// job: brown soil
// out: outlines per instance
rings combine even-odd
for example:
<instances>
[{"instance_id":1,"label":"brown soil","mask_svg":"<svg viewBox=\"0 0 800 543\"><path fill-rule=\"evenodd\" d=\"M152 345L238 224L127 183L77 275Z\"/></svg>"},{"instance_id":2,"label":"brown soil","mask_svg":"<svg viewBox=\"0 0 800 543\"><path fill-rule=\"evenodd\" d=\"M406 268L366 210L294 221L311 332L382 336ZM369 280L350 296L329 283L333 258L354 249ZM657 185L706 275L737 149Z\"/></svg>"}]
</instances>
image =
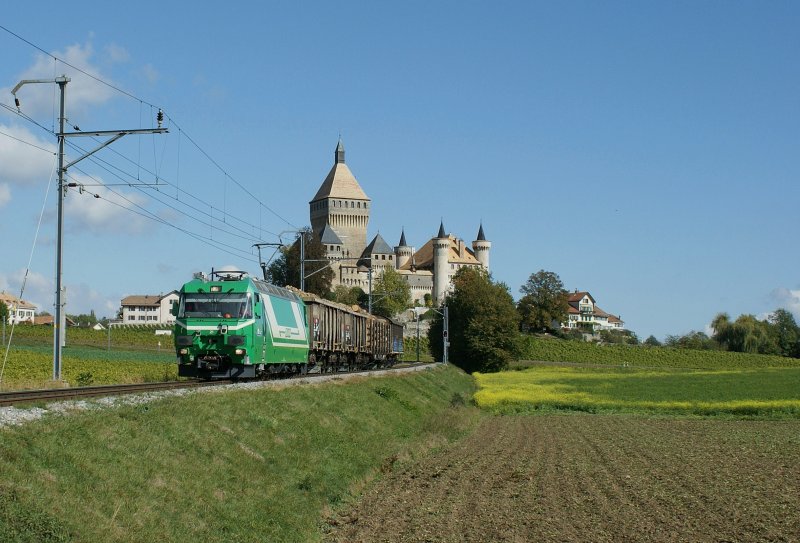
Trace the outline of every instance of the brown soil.
<instances>
[{"instance_id":1,"label":"brown soil","mask_svg":"<svg viewBox=\"0 0 800 543\"><path fill-rule=\"evenodd\" d=\"M459 443L412 466L390 473L370 488L354 506L330 519L329 542L512 542L565 541L595 542L688 541L707 542L800 541L800 421L771 421L672 420L592 415L489 417L473 435Z\"/></svg>"}]
</instances>

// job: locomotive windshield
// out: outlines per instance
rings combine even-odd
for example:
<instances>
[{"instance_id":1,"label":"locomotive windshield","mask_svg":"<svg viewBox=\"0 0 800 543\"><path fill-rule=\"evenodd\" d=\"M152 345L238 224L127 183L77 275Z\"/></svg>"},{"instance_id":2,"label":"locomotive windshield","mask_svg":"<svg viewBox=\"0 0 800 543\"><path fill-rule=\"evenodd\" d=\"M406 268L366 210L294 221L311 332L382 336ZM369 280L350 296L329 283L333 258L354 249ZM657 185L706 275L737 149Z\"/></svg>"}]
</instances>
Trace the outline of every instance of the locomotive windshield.
<instances>
[{"instance_id":1,"label":"locomotive windshield","mask_svg":"<svg viewBox=\"0 0 800 543\"><path fill-rule=\"evenodd\" d=\"M252 308L251 297L249 293L184 293L180 299L179 318L252 318Z\"/></svg>"}]
</instances>

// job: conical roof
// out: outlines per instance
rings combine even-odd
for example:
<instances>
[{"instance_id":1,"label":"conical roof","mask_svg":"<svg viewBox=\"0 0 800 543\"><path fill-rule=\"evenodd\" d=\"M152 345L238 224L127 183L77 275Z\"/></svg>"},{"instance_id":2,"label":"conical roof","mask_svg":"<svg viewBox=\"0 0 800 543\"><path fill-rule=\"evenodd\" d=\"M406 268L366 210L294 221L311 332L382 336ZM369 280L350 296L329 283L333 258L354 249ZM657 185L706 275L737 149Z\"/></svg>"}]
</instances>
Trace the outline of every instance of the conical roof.
<instances>
[{"instance_id":1,"label":"conical roof","mask_svg":"<svg viewBox=\"0 0 800 543\"><path fill-rule=\"evenodd\" d=\"M329 173L311 202L329 198L354 199L371 201L369 199L344 161L344 148L340 139L335 152L335 162Z\"/></svg>"},{"instance_id":2,"label":"conical roof","mask_svg":"<svg viewBox=\"0 0 800 543\"><path fill-rule=\"evenodd\" d=\"M320 239L323 244L330 245L341 245L344 243L342 241L335 231L330 225L326 223L320 235Z\"/></svg>"},{"instance_id":3,"label":"conical roof","mask_svg":"<svg viewBox=\"0 0 800 543\"><path fill-rule=\"evenodd\" d=\"M483 228L481 223L476 241L486 241L486 240Z\"/></svg>"},{"instance_id":4,"label":"conical roof","mask_svg":"<svg viewBox=\"0 0 800 543\"><path fill-rule=\"evenodd\" d=\"M371 256L374 254L393 254L394 252L392 248L388 244L382 237L380 234L377 234L370 243L364 250L362 254L362 258Z\"/></svg>"},{"instance_id":5,"label":"conical roof","mask_svg":"<svg viewBox=\"0 0 800 543\"><path fill-rule=\"evenodd\" d=\"M404 247L407 246L406 240L404 232L404 228L401 232L401 236L399 244L400 247Z\"/></svg>"},{"instance_id":6,"label":"conical roof","mask_svg":"<svg viewBox=\"0 0 800 543\"><path fill-rule=\"evenodd\" d=\"M443 225L443 221L440 223L440 227L438 233L436 237L441 239L442 238L446 238L447 236Z\"/></svg>"}]
</instances>

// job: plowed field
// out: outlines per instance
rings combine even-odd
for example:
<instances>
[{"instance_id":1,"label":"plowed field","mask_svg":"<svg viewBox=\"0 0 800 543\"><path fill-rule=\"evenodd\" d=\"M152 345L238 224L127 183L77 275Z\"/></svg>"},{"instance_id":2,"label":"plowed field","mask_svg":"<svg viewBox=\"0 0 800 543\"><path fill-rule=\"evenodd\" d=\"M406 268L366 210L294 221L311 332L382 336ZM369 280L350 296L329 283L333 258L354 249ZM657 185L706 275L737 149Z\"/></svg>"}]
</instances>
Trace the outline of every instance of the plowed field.
<instances>
[{"instance_id":1,"label":"plowed field","mask_svg":"<svg viewBox=\"0 0 800 543\"><path fill-rule=\"evenodd\" d=\"M389 473L349 509L331 519L327 542L506 542L571 541L579 542L800 541L800 421L742 421L654 419L622 416L582 415L490 417L469 438L412 466Z\"/></svg>"}]
</instances>

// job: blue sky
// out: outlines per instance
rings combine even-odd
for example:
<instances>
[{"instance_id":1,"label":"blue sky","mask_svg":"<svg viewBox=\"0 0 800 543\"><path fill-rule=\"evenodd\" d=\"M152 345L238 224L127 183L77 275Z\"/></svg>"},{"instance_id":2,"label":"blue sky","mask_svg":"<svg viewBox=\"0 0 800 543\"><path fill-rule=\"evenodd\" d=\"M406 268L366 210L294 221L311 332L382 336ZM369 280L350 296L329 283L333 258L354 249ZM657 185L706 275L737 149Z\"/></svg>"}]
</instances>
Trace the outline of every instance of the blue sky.
<instances>
[{"instance_id":1,"label":"blue sky","mask_svg":"<svg viewBox=\"0 0 800 543\"><path fill-rule=\"evenodd\" d=\"M85 131L152 127L157 106L164 109L169 135L128 136L70 169L70 180L85 185L83 194L71 189L65 203L64 279L69 312L113 316L123 295L169 292L198 271L229 265L258 272L252 243L277 241L280 232L309 224L308 204L330 168L337 139L341 133L350 167L373 203L369 231L396 245L403 227L409 243L418 247L436 233L441 219L448 231L471 242L481 221L492 246L492 272L518 299L520 286L540 268L558 273L567 289L589 290L604 310L619 315L641 338L703 330L717 312L764 314L782 306L800 318L800 213L800 4L793 2L361 2L235 3L216 10L193 2L139 2L113 7L81 1L20 3L0 18L0 96L0 103L14 107L10 89L21 80L68 74L67 118ZM33 249L24 297L52 313L54 284L55 178L45 199L55 162L53 134L0 107L0 289L17 294ZM23 112L49 130L56 126L56 85L25 85L18 94ZM102 85L38 50L36 46L116 87ZM69 141L88 150L98 145L86 137ZM34 240L42 207L45 211L35 246ZM69 147L68 161L82 152Z\"/></svg>"}]
</instances>

